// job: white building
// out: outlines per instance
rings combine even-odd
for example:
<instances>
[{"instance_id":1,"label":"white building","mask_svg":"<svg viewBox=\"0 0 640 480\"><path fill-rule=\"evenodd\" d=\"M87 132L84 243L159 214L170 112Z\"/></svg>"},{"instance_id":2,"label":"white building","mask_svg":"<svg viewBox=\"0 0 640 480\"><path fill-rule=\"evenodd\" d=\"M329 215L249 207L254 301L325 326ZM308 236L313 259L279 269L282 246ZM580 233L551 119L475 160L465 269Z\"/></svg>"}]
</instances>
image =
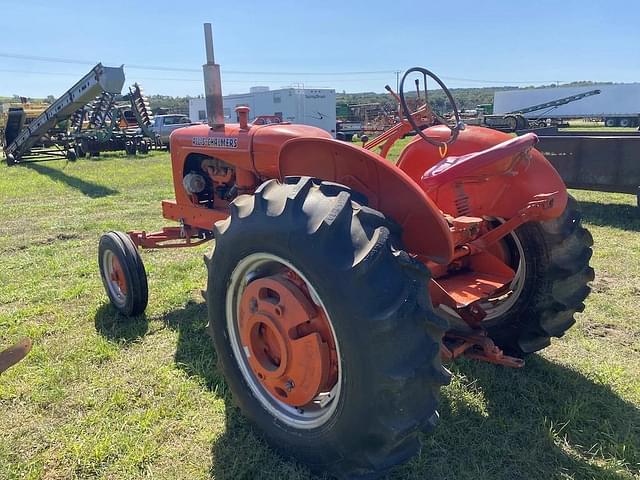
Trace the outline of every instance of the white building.
<instances>
[{"instance_id":1,"label":"white building","mask_svg":"<svg viewBox=\"0 0 640 480\"><path fill-rule=\"evenodd\" d=\"M336 95L334 89L308 89L290 88L274 90L270 90L266 87L252 87L250 93L225 96L223 101L225 121L235 124L238 120L235 111L236 106L246 106L250 107L249 121L253 121L257 116L267 115L279 117L281 121L315 126L323 129L335 135L336 119ZM194 98L189 100L189 117L194 122L201 122L207 120L206 103L204 98Z\"/></svg>"}]
</instances>

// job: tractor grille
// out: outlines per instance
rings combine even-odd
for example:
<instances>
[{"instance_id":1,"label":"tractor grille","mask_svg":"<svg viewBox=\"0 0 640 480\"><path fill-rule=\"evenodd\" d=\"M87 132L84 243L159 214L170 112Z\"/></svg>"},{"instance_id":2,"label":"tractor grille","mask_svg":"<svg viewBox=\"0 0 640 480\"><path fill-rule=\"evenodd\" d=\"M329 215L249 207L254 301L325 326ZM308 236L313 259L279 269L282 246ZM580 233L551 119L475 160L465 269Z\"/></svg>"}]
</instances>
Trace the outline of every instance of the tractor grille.
<instances>
[{"instance_id":1,"label":"tractor grille","mask_svg":"<svg viewBox=\"0 0 640 480\"><path fill-rule=\"evenodd\" d=\"M469 216L471 211L469 202L469 198L465 192L462 183L455 183L455 192L456 196L455 200L455 204L457 212L457 216Z\"/></svg>"}]
</instances>

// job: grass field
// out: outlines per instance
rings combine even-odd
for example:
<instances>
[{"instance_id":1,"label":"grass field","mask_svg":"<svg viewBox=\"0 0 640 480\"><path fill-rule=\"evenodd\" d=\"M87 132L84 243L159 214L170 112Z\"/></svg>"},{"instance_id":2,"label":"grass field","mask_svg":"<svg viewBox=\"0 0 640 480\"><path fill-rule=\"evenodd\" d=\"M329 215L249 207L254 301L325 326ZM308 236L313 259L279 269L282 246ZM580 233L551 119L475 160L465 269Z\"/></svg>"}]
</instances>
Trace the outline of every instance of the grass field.
<instances>
[{"instance_id":1,"label":"grass field","mask_svg":"<svg viewBox=\"0 0 640 480\"><path fill-rule=\"evenodd\" d=\"M96 256L99 235L109 229L154 229L163 225L159 201L172 196L169 156L158 152L142 159L115 155L70 163L55 161L0 168L0 254L0 345L7 345L26 335L34 340L34 349L26 360L0 377L0 479L138 479L142 478L221 479L310 479L306 468L278 457L254 434L232 403L222 378L216 371L216 357L205 331L206 309L200 294L205 282L202 254L205 250L145 251L143 255L149 276L150 302L145 317L129 324L108 306L99 277ZM454 374L452 384L443 390L440 426L433 435L425 437L421 455L392 473L391 479L640 479L640 286L640 219L633 196L574 191L582 206L585 222L595 238L593 265L598 273L586 309L568 335L528 361L524 370L514 370L468 361L458 361L450 367Z\"/></svg>"},{"instance_id":2,"label":"grass field","mask_svg":"<svg viewBox=\"0 0 640 480\"><path fill-rule=\"evenodd\" d=\"M624 133L631 133L638 132L638 127L606 127L603 121L589 121L586 119L575 119L573 120L569 120L569 127L567 128L559 129L562 131L581 130L579 131L599 131L612 133L612 134L621 132Z\"/></svg>"}]
</instances>

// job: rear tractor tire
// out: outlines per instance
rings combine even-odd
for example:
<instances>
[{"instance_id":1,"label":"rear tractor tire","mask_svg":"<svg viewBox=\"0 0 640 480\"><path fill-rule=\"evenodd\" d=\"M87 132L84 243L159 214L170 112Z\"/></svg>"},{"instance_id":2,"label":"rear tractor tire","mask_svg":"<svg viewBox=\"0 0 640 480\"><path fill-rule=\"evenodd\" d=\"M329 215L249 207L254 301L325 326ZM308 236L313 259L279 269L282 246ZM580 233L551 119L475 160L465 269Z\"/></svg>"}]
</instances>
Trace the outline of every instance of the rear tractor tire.
<instances>
[{"instance_id":1,"label":"rear tractor tire","mask_svg":"<svg viewBox=\"0 0 640 480\"><path fill-rule=\"evenodd\" d=\"M389 232L397 227L378 212L361 204L359 195L342 186L310 178L288 177L284 183L268 180L251 195L240 196L230 205L231 217L215 225L215 249L206 259L209 272L206 296L210 329L221 369L239 407L272 446L286 456L292 456L318 471L327 471L342 478L375 478L419 452L419 431L429 429L437 418L436 406L440 388L450 380L440 361L440 344L447 322L435 314L428 298L428 271L402 250Z\"/></svg>"},{"instance_id":2,"label":"rear tractor tire","mask_svg":"<svg viewBox=\"0 0 640 480\"><path fill-rule=\"evenodd\" d=\"M98 251L98 260L102 281L110 301L114 308L127 317L137 316L143 313L148 303L148 287L146 273L142 260L135 245L127 234L120 232L112 231L103 235L100 239Z\"/></svg>"},{"instance_id":3,"label":"rear tractor tire","mask_svg":"<svg viewBox=\"0 0 640 480\"><path fill-rule=\"evenodd\" d=\"M590 292L589 284L594 278L594 271L589 265L592 252L593 239L589 231L582 227L581 218L576 200L570 196L565 210L559 218L548 221L527 223L515 230L509 241L514 259L512 266L516 272L516 279L512 283L513 295L502 303L498 302L492 307L484 307L488 314L483 323L493 341L509 354L521 357L547 347L551 337L561 337L575 323L574 314L584 310L584 301Z\"/></svg>"}]
</instances>

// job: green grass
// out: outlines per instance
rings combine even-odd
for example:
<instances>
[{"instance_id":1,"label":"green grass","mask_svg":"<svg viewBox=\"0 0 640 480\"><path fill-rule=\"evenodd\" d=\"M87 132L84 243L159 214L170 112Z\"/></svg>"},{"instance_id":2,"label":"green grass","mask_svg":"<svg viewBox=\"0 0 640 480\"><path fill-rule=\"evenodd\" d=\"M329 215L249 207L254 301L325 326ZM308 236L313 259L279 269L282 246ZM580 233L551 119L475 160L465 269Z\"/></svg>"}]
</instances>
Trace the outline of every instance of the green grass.
<instances>
[{"instance_id":1,"label":"green grass","mask_svg":"<svg viewBox=\"0 0 640 480\"><path fill-rule=\"evenodd\" d=\"M607 127L600 125L593 126L593 125L576 126L572 126L565 128L559 128L558 130L561 132L584 132L588 133L597 132L605 132L609 133L613 135L621 133L638 133L638 127Z\"/></svg>"},{"instance_id":2,"label":"green grass","mask_svg":"<svg viewBox=\"0 0 640 480\"><path fill-rule=\"evenodd\" d=\"M582 119L569 120L569 127L560 129L560 131L576 131L599 132L608 132L613 134L623 132L623 133L638 132L638 127L606 127L603 121L592 122Z\"/></svg>"},{"instance_id":3,"label":"green grass","mask_svg":"<svg viewBox=\"0 0 640 480\"><path fill-rule=\"evenodd\" d=\"M136 159L115 155L69 163L59 161L0 168L1 253L0 284L0 345L7 345L26 335L34 339L34 348L26 360L0 377L0 479L114 479L169 478L199 479L310 478L306 468L278 457L253 433L232 403L223 380L215 370L216 358L205 331L206 309L199 294L205 283L202 254L206 249L143 252L150 283L150 303L145 317L129 324L107 304L98 273L96 250L100 233L112 229L154 229L163 225L159 201L173 196L168 155L163 153ZM539 355L532 356L521 371L468 361L452 364L453 382L444 389L440 425L432 436L425 436L421 455L393 472L391 479L640 479L640 320L638 312L640 269L640 219L632 196L575 191L583 207L585 220L595 239L593 264L597 274L587 307L570 333Z\"/></svg>"}]
</instances>

